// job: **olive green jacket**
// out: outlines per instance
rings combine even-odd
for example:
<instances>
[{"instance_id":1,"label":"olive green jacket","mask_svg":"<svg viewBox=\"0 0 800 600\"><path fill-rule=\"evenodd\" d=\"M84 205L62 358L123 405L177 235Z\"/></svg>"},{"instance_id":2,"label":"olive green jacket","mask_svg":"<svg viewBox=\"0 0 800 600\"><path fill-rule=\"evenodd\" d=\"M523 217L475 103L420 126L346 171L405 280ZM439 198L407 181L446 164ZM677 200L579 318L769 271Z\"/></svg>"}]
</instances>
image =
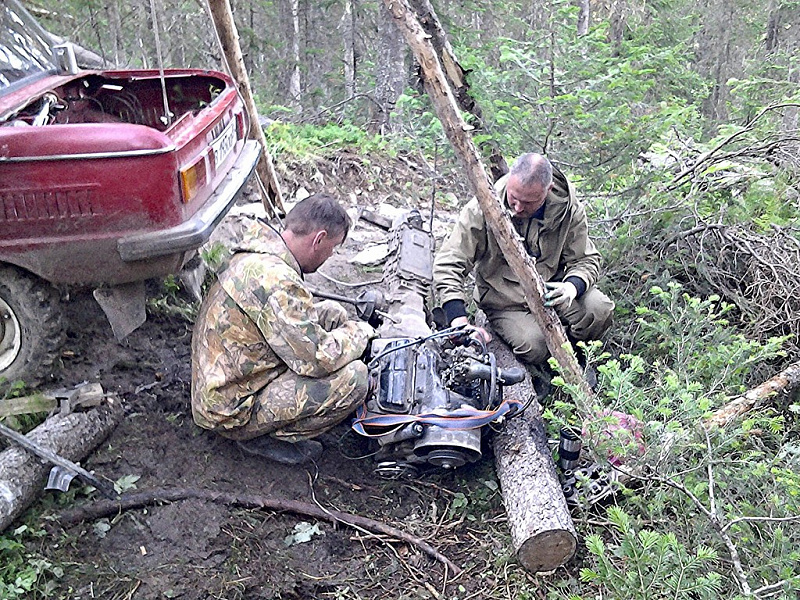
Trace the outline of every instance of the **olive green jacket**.
<instances>
[{"instance_id":1,"label":"olive green jacket","mask_svg":"<svg viewBox=\"0 0 800 600\"><path fill-rule=\"evenodd\" d=\"M462 210L457 222L435 257L434 266L434 289L440 305L452 300L465 300L464 285L466 277L474 268L476 283L474 296L480 308L494 310L522 308L526 305L524 294L518 279L504 257L493 234L488 228L478 201L473 198ZM536 259L536 269L545 281L562 281L569 277L579 277L590 289L598 279L602 258L588 235L588 223L584 207L576 198L574 188L565 178L555 177L553 188L546 198L543 219L513 217L506 198L507 175L495 183L495 189L516 230L522 236L527 252Z\"/></svg>"}]
</instances>

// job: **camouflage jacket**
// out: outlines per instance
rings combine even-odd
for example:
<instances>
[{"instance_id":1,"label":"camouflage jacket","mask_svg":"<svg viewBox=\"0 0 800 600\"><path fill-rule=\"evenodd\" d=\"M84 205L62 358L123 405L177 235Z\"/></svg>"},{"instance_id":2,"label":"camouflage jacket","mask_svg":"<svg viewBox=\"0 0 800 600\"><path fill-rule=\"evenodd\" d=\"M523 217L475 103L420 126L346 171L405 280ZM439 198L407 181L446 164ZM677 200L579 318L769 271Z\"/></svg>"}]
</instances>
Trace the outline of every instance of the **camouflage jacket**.
<instances>
[{"instance_id":1,"label":"camouflage jacket","mask_svg":"<svg viewBox=\"0 0 800 600\"><path fill-rule=\"evenodd\" d=\"M475 299L482 308L498 310L521 308L527 304L518 278L506 260L494 236L488 227L477 199L472 199L462 210L455 226L435 257L434 268L434 288L441 305L451 300L464 300L464 282L467 275L475 268ZM579 277L586 285L587 289L597 282L602 258L588 235L588 224L585 209L576 198L574 188L566 179L554 178L554 186L546 199L544 213L542 219L513 217L506 203L506 175L495 183L495 190L530 255L536 258L536 269L545 281L561 281L569 277Z\"/></svg>"},{"instance_id":2,"label":"camouflage jacket","mask_svg":"<svg viewBox=\"0 0 800 600\"><path fill-rule=\"evenodd\" d=\"M219 276L203 303L194 328L192 344L192 410L196 424L207 429L229 429L242 426L249 421L256 394L289 368L299 375L315 378L326 376L360 357L373 333L372 328L364 322L348 321L329 333L320 326L312 296L304 285L299 265L277 232L257 221L247 232L244 240L236 247L229 265Z\"/></svg>"}]
</instances>

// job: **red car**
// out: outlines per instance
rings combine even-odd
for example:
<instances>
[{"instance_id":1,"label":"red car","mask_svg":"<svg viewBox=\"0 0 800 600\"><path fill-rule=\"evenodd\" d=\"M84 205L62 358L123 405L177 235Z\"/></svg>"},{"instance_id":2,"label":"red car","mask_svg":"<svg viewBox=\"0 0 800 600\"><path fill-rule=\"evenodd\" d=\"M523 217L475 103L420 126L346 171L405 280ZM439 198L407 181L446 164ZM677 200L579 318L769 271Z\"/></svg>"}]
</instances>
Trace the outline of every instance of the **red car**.
<instances>
[{"instance_id":1,"label":"red car","mask_svg":"<svg viewBox=\"0 0 800 600\"><path fill-rule=\"evenodd\" d=\"M48 36L15 0L0 2L0 380L37 381L49 372L63 335L58 310L58 294L52 284L92 286L118 337L122 337L144 321L144 280L178 272L208 238L239 195L259 160L258 142L245 140L250 122L233 81L224 73L195 69L91 71L77 69L71 45L51 48Z\"/></svg>"}]
</instances>

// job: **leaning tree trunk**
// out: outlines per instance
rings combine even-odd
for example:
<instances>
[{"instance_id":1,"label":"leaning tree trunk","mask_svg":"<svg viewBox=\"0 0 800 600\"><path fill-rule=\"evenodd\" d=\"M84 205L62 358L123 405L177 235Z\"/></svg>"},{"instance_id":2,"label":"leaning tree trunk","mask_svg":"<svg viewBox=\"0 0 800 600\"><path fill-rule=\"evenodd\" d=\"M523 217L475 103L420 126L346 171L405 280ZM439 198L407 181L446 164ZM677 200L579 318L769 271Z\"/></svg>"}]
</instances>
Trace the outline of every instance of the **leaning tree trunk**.
<instances>
[{"instance_id":1,"label":"leaning tree trunk","mask_svg":"<svg viewBox=\"0 0 800 600\"><path fill-rule=\"evenodd\" d=\"M258 117L258 113L252 93L239 42L239 37L233 17L232 9L228 0L209 0L209 5L216 30L219 36L224 54L233 78L236 81L251 120L250 127L250 136L261 144L262 154L256 168L257 174L264 186L261 191L263 204L268 215L275 216L285 213L280 185L271 156L267 150L266 139Z\"/></svg>"},{"instance_id":2,"label":"leaning tree trunk","mask_svg":"<svg viewBox=\"0 0 800 600\"><path fill-rule=\"evenodd\" d=\"M476 133L487 132L481 108L471 94L466 72L457 60L447 35L439 20L430 0L410 0L410 5L414 11L424 31L430 38L431 43L441 65L444 74L460 110L471 115L471 123ZM489 167L493 180L498 180L508 172L508 166L497 143L488 136L485 141L481 142L480 149L488 159ZM424 74L420 79L425 80Z\"/></svg>"},{"instance_id":3,"label":"leaning tree trunk","mask_svg":"<svg viewBox=\"0 0 800 600\"><path fill-rule=\"evenodd\" d=\"M519 279L529 309L544 333L548 350L562 368L562 374L565 380L581 389L586 397L594 397L594 393L587 384L570 345L564 328L554 310L543 306L544 283L534 267L534 259L527 254L509 219L504 214L500 201L494 192L487 173L473 140L466 132L472 129L463 119L429 38L423 29L406 0L383 0L423 69L426 87L445 132L462 164L487 222L512 270Z\"/></svg>"},{"instance_id":4,"label":"leaning tree trunk","mask_svg":"<svg viewBox=\"0 0 800 600\"><path fill-rule=\"evenodd\" d=\"M119 399L109 399L109 404L89 411L51 417L27 435L28 440L68 460L75 462L84 458L112 432L122 418L122 408ZM9 526L36 498L42 489L51 466L20 447L13 445L0 453L0 533Z\"/></svg>"},{"instance_id":5,"label":"leaning tree trunk","mask_svg":"<svg viewBox=\"0 0 800 600\"><path fill-rule=\"evenodd\" d=\"M562 367L564 378L592 397L593 393L586 382L573 354L566 349L570 347L563 327L554 311L543 306L544 285L502 209L474 143L467 133L470 128L462 118L431 43L406 0L384 0L422 68L426 87L445 132L461 161L489 226L510 266L521 282L529 308L545 334L548 350ZM520 562L531 570L551 570L567 561L573 555L576 545L574 531L554 468L547 449L543 429L534 413L523 414L502 436L508 439L498 444L498 470L502 472L501 484L514 543ZM517 477L512 472L515 468L521 471ZM552 513L558 513L559 517L553 522Z\"/></svg>"}]
</instances>

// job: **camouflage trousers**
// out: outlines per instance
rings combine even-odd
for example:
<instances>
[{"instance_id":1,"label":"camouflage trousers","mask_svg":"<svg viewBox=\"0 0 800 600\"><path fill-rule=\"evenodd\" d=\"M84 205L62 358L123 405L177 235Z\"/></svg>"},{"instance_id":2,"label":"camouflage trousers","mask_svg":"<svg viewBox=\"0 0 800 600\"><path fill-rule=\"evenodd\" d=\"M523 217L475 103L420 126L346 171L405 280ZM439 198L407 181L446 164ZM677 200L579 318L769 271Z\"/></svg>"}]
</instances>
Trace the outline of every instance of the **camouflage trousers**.
<instances>
[{"instance_id":1,"label":"camouflage trousers","mask_svg":"<svg viewBox=\"0 0 800 600\"><path fill-rule=\"evenodd\" d=\"M538 364L546 361L550 354L546 346L544 334L533 316L528 310L507 310L493 311L484 309L493 330L507 343L522 362L529 364ZM566 330L571 341L598 340L611 326L614 303L595 287L591 287L567 309L557 309L557 313Z\"/></svg>"},{"instance_id":2,"label":"camouflage trousers","mask_svg":"<svg viewBox=\"0 0 800 600\"><path fill-rule=\"evenodd\" d=\"M327 377L315 378L301 376L290 370L281 375L257 393L249 422L243 426L233 429L218 429L219 434L230 439L245 440L265 435L289 441L295 441L312 438L330 429L342 421L365 400L368 389L368 369L362 361L354 361Z\"/></svg>"}]
</instances>

